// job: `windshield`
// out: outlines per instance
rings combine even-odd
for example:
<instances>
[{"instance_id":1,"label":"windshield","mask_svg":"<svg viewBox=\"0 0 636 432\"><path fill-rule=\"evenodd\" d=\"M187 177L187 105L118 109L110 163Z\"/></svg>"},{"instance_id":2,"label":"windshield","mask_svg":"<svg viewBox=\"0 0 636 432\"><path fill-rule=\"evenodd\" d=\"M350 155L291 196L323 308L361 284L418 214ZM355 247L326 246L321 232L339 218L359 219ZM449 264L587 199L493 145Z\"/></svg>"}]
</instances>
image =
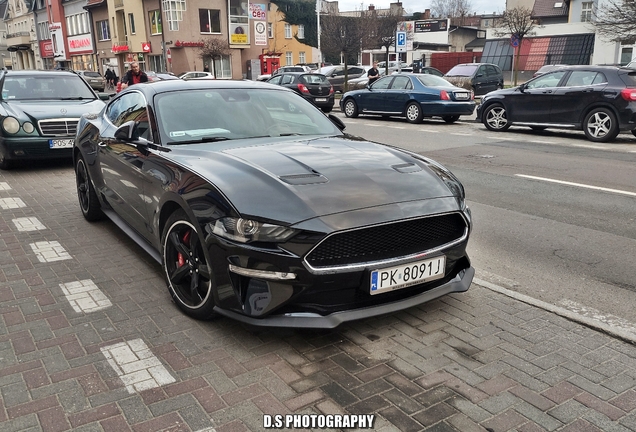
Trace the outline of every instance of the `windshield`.
<instances>
[{"instance_id":1,"label":"windshield","mask_svg":"<svg viewBox=\"0 0 636 432\"><path fill-rule=\"evenodd\" d=\"M300 77L300 81L309 84L329 84L329 82L325 75L317 74L308 74Z\"/></svg>"},{"instance_id":2,"label":"windshield","mask_svg":"<svg viewBox=\"0 0 636 432\"><path fill-rule=\"evenodd\" d=\"M419 81L425 86L434 87L453 87L453 84L442 78L434 75L425 74L425 75L418 76Z\"/></svg>"},{"instance_id":3,"label":"windshield","mask_svg":"<svg viewBox=\"0 0 636 432\"><path fill-rule=\"evenodd\" d=\"M3 83L2 92L2 99L14 100L69 100L96 99L95 95L88 85L78 75L38 75L37 78L33 76L6 76Z\"/></svg>"},{"instance_id":4,"label":"windshield","mask_svg":"<svg viewBox=\"0 0 636 432\"><path fill-rule=\"evenodd\" d=\"M168 92L156 96L156 111L162 142L172 145L191 143L220 141L226 139L239 139L272 136L341 135L340 131L324 114L303 98L292 92L281 90L249 88L251 89L203 89Z\"/></svg>"},{"instance_id":5,"label":"windshield","mask_svg":"<svg viewBox=\"0 0 636 432\"><path fill-rule=\"evenodd\" d=\"M101 78L101 76L98 72L90 71L85 71L83 74L88 77L99 78Z\"/></svg>"},{"instance_id":6,"label":"windshield","mask_svg":"<svg viewBox=\"0 0 636 432\"><path fill-rule=\"evenodd\" d=\"M458 65L454 67L445 75L448 76L472 76L475 71L478 67L480 65Z\"/></svg>"}]
</instances>

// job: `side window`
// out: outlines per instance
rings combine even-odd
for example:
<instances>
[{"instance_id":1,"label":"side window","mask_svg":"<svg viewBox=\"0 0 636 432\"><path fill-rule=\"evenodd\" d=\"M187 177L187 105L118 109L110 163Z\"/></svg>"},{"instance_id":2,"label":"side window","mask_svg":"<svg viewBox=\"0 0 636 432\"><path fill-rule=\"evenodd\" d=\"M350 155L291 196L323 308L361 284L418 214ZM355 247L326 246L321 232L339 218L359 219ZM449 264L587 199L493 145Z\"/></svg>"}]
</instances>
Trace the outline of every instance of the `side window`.
<instances>
[{"instance_id":1,"label":"side window","mask_svg":"<svg viewBox=\"0 0 636 432\"><path fill-rule=\"evenodd\" d=\"M114 126L120 126L126 122L131 120L143 122L148 122L145 98L138 92L134 92L125 95L120 98L119 113L113 122Z\"/></svg>"},{"instance_id":2,"label":"side window","mask_svg":"<svg viewBox=\"0 0 636 432\"><path fill-rule=\"evenodd\" d=\"M480 66L478 70L477 69L476 77L482 75L482 76L486 76L487 70L485 65L481 65L483 66Z\"/></svg>"},{"instance_id":3,"label":"side window","mask_svg":"<svg viewBox=\"0 0 636 432\"><path fill-rule=\"evenodd\" d=\"M572 71L565 85L567 87L584 86L591 85L596 78L597 72L591 71Z\"/></svg>"},{"instance_id":4,"label":"side window","mask_svg":"<svg viewBox=\"0 0 636 432\"><path fill-rule=\"evenodd\" d=\"M549 73L542 75L535 79L527 83L526 88L528 89L543 88L556 87L565 74L565 71L554 71L556 72Z\"/></svg>"},{"instance_id":5,"label":"side window","mask_svg":"<svg viewBox=\"0 0 636 432\"><path fill-rule=\"evenodd\" d=\"M377 90L378 89L388 89L393 77L384 77L379 79L374 83L372 84L372 88Z\"/></svg>"},{"instance_id":6,"label":"side window","mask_svg":"<svg viewBox=\"0 0 636 432\"><path fill-rule=\"evenodd\" d=\"M486 66L487 74L490 76L498 76L499 74L495 67L490 65L488 65Z\"/></svg>"},{"instance_id":7,"label":"side window","mask_svg":"<svg viewBox=\"0 0 636 432\"><path fill-rule=\"evenodd\" d=\"M608 82L606 76L602 73L598 72L596 76L592 82L592 85L607 83Z\"/></svg>"},{"instance_id":8,"label":"side window","mask_svg":"<svg viewBox=\"0 0 636 432\"><path fill-rule=\"evenodd\" d=\"M280 83L282 78L283 77L279 75L272 78L268 81L268 82L272 84L280 85Z\"/></svg>"},{"instance_id":9,"label":"side window","mask_svg":"<svg viewBox=\"0 0 636 432\"><path fill-rule=\"evenodd\" d=\"M106 115L110 122L114 124L121 113L122 109L122 98L119 98L112 102L109 106L107 110Z\"/></svg>"},{"instance_id":10,"label":"side window","mask_svg":"<svg viewBox=\"0 0 636 432\"><path fill-rule=\"evenodd\" d=\"M293 76L291 75L285 75L282 77L281 84L282 85L289 84L293 82Z\"/></svg>"},{"instance_id":11,"label":"side window","mask_svg":"<svg viewBox=\"0 0 636 432\"><path fill-rule=\"evenodd\" d=\"M354 67L349 70L349 74L363 74L364 72L364 70L360 68Z\"/></svg>"},{"instance_id":12,"label":"side window","mask_svg":"<svg viewBox=\"0 0 636 432\"><path fill-rule=\"evenodd\" d=\"M412 88L411 80L407 77L403 76L396 76L391 85L391 89L401 90L410 89Z\"/></svg>"}]
</instances>

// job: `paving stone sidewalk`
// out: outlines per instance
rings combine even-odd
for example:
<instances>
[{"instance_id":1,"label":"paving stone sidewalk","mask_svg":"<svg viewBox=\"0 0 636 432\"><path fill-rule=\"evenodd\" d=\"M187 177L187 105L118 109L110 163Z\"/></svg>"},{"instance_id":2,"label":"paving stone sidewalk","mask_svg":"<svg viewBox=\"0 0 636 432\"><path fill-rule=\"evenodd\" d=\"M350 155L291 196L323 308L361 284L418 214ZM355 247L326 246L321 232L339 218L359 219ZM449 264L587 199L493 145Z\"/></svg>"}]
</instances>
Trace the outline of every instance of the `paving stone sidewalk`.
<instances>
[{"instance_id":1,"label":"paving stone sidewalk","mask_svg":"<svg viewBox=\"0 0 636 432\"><path fill-rule=\"evenodd\" d=\"M73 170L69 164L45 164L0 173L0 431L263 431L263 414L375 414L374 431L569 431L636 431L636 347L474 284L467 293L453 295L398 314L346 324L333 331L252 328L223 318L201 323L181 315L170 299L157 264L109 221L88 224L78 210Z\"/></svg>"}]
</instances>

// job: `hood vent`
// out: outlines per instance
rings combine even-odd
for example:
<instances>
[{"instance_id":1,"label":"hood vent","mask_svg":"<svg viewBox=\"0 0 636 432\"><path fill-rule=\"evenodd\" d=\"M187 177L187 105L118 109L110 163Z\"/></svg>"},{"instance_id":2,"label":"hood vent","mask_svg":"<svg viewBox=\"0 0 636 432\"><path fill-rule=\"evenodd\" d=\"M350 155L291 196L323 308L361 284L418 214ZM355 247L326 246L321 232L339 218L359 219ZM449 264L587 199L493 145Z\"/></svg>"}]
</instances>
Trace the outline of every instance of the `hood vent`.
<instances>
[{"instance_id":1,"label":"hood vent","mask_svg":"<svg viewBox=\"0 0 636 432\"><path fill-rule=\"evenodd\" d=\"M403 164L393 165L392 168L397 171L401 173L412 173L422 171L421 167L415 164L411 163L407 163Z\"/></svg>"},{"instance_id":2,"label":"hood vent","mask_svg":"<svg viewBox=\"0 0 636 432\"><path fill-rule=\"evenodd\" d=\"M293 185L301 185L314 184L327 183L328 179L322 175L317 173L309 173L305 174L301 174L280 176L279 179L284 182Z\"/></svg>"}]
</instances>

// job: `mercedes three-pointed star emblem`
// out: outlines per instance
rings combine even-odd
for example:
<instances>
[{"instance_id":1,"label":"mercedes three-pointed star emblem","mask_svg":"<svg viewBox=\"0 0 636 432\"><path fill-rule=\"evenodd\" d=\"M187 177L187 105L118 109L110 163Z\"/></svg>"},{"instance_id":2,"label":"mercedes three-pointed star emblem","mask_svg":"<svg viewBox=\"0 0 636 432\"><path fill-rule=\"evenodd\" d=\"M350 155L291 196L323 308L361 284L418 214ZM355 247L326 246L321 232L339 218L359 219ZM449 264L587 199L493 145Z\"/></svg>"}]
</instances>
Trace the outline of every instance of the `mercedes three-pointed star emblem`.
<instances>
[{"instance_id":1,"label":"mercedes three-pointed star emblem","mask_svg":"<svg viewBox=\"0 0 636 432\"><path fill-rule=\"evenodd\" d=\"M60 109L60 111L62 114L66 114L67 112L68 111L64 108Z\"/></svg>"}]
</instances>

